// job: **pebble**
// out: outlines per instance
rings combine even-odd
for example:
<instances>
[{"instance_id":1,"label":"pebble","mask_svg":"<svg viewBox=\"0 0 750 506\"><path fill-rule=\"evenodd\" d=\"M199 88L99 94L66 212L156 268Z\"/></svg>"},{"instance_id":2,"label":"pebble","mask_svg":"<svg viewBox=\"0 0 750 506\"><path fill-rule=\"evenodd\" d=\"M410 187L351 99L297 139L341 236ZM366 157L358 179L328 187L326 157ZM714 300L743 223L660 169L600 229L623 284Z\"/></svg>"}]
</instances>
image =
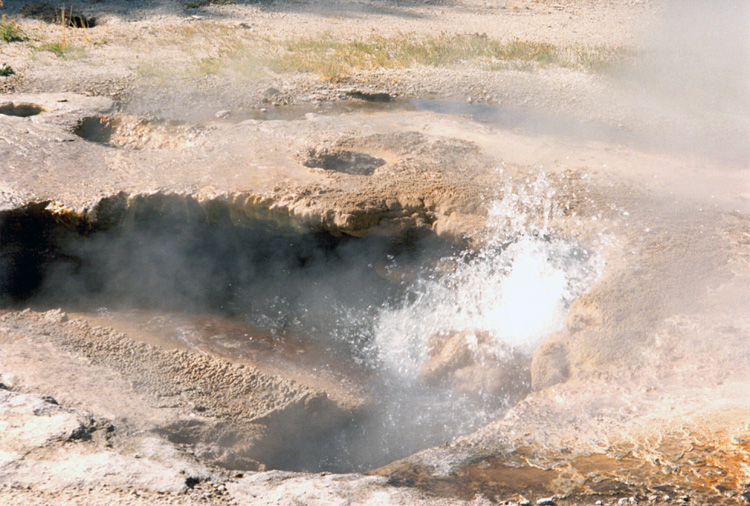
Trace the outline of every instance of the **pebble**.
<instances>
[{"instance_id":1,"label":"pebble","mask_svg":"<svg viewBox=\"0 0 750 506\"><path fill-rule=\"evenodd\" d=\"M536 501L537 506L555 506L556 504L553 499L554 498L541 498Z\"/></svg>"},{"instance_id":2,"label":"pebble","mask_svg":"<svg viewBox=\"0 0 750 506\"><path fill-rule=\"evenodd\" d=\"M229 117L232 111L228 110L221 110L215 113L215 117L218 119L225 119Z\"/></svg>"}]
</instances>

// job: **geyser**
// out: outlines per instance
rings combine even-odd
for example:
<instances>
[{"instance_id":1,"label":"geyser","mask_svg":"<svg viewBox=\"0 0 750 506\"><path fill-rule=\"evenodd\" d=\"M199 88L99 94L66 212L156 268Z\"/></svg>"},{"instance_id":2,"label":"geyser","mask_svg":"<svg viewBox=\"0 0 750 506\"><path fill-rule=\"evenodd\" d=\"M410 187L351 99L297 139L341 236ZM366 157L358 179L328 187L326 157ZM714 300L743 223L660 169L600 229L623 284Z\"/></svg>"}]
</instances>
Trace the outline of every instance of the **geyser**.
<instances>
[{"instance_id":1,"label":"geyser","mask_svg":"<svg viewBox=\"0 0 750 506\"><path fill-rule=\"evenodd\" d=\"M170 317L156 318L153 313L200 315L204 331L244 325L248 341L261 332L271 351L289 355L272 360L277 369L306 369L305 375L333 375L346 384L356 385L363 402L347 415L348 421L316 430L314 437L290 439L276 435L274 450L266 449L261 459L268 467L308 471L362 471L383 465L425 447L446 442L499 416L530 390L529 366L533 349L562 325L567 306L595 279L602 267L598 255L553 234L546 224L555 211L546 183L538 181L525 188L506 188L504 197L491 206L487 239L481 248L465 250L425 232L412 230L393 237L341 238L317 231L297 232L260 222L240 227L196 217L189 202L178 202L184 214L142 207L138 215L104 224L71 224L40 209L2 215L1 282L5 305L30 305L37 308L57 307L86 314L123 314L135 326L144 313L163 336L175 336L176 345L210 353L184 322L169 330ZM175 441L206 444L196 436L184 436L185 427L164 428ZM231 346L223 350L223 359L243 361L241 337L233 357ZM243 443L224 434L221 444L236 445ZM233 320L236 324L209 323L211 319ZM233 340L243 332L233 330ZM293 423L304 425L304 416Z\"/></svg>"}]
</instances>

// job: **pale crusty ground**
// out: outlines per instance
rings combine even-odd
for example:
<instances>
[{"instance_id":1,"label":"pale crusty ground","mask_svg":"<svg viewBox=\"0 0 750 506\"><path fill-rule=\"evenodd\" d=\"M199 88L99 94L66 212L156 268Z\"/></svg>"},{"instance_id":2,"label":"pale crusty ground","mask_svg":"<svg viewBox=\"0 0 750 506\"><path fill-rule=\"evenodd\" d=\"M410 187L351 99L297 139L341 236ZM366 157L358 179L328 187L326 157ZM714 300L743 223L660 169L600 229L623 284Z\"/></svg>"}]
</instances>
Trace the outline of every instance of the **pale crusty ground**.
<instances>
[{"instance_id":1,"label":"pale crusty ground","mask_svg":"<svg viewBox=\"0 0 750 506\"><path fill-rule=\"evenodd\" d=\"M142 69L155 64L181 71L198 57L213 55L212 34L231 38L234 31L276 41L316 35L346 40L367 35L485 34L499 40L519 39L565 45L632 47L656 17L658 3L599 0L423 3L281 2L183 9L180 2L107 2L75 5L103 22L89 31L67 31L32 20L19 20L32 41L0 45L0 60L16 68L17 76L0 80L5 100L44 104L51 112L29 118L1 117L0 209L7 210L48 199L60 220L96 219L97 203L120 192L151 196L156 204L164 193L228 206L240 221L263 219L294 227L314 225L334 233L365 235L418 226L455 240L468 236L481 244L485 214L481 198L498 194L498 178L517 184L545 170L573 211L554 225L560 233L600 247L609 265L604 277L572 315L555 357L568 366L571 379L531 395L501 420L446 447L428 450L378 472L387 478L271 472L240 476L212 466L211 448L175 445L139 432L196 418L233 423L239 412L247 438L262 437L265 425L305 411L305 399L320 397L321 383L307 384L195 353L144 345L92 317L16 311L3 315L0 337L5 351L0 361L2 423L11 428L0 440L0 502L21 506L41 504L475 504L555 495L559 504L594 504L596 483L603 483L605 505L630 496L654 504L678 504L684 489L694 501L742 501L746 472L747 357L742 348L748 336L748 222L750 182L746 164L635 143L573 135L565 129L508 128L425 111L357 111L340 116L311 113L294 121L219 121L216 112L256 110L276 103L327 103L345 99L352 89L384 91L396 97L446 97L511 106L648 134L696 120L678 112L665 118L658 100L639 102L620 94L605 74L551 67L493 72L476 69L415 68L357 73L344 82L328 82L314 75L280 75L238 80L208 77L167 83L149 80ZM181 118L189 108L201 111L196 130L180 131L165 145L159 145L159 132L146 126L116 150L84 141L72 132L80 118L107 114L118 107L134 117L150 114ZM310 148L358 150L385 159L388 163L367 178L306 168L301 164ZM31 47L62 36L86 49L80 57L64 59ZM247 405L225 392L255 382L263 383L261 399ZM706 132L723 128L725 117L700 117ZM81 462L89 482L59 463ZM185 34L200 34L190 52L179 46ZM5 2L11 16L29 2ZM103 385L96 393L86 392L89 377ZM166 393L180 400L168 405L155 401ZM121 210L150 201L133 197ZM269 404L279 418L259 416ZM208 439L222 429L205 424ZM735 139L747 133L730 124ZM184 478L198 479L190 489Z\"/></svg>"}]
</instances>

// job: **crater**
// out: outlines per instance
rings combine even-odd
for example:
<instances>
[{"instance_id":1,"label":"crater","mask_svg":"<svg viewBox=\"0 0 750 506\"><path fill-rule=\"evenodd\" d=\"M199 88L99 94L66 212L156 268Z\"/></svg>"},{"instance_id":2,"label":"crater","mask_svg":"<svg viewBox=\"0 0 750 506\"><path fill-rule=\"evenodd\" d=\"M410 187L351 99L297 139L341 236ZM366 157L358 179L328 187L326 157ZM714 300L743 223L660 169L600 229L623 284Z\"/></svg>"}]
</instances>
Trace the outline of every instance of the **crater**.
<instances>
[{"instance_id":1,"label":"crater","mask_svg":"<svg viewBox=\"0 0 750 506\"><path fill-rule=\"evenodd\" d=\"M132 355L134 346L126 346L127 358L108 351L108 367L126 369L134 382L159 381L159 391L180 390L179 400L201 417L159 429L167 438L190 447L213 463L234 469L272 468L296 471L368 471L469 432L497 418L531 391L529 375L533 346L557 325L571 299L591 282L596 270L577 246L547 237L511 237L480 252L467 252L427 231L406 229L389 236L337 237L319 230L296 231L258 221L234 227L228 201L200 202L184 195L140 196L138 209L100 209L89 218L53 215L44 204L0 213L0 308L62 309L160 349L182 349L196 354L197 365L151 348L136 352L155 361L153 366L141 364L143 379L135 366L119 363ZM227 361L232 367L204 364L208 356ZM240 379L246 383L239 398L232 394ZM195 370L214 371L204 379L196 379ZM251 405L266 406L252 415L244 414ZM520 315L519 304L531 308Z\"/></svg>"},{"instance_id":2,"label":"crater","mask_svg":"<svg viewBox=\"0 0 750 506\"><path fill-rule=\"evenodd\" d=\"M30 103L19 103L8 102L4 103L0 103L0 114L11 116L24 117L28 117L37 115L47 111L45 108L39 105Z\"/></svg>"},{"instance_id":3,"label":"crater","mask_svg":"<svg viewBox=\"0 0 750 506\"><path fill-rule=\"evenodd\" d=\"M74 128L74 133L83 139L111 147L134 150L145 149L159 150L164 149L184 149L193 145L201 133L202 128L182 122L144 118L125 115L92 116L84 119Z\"/></svg>"},{"instance_id":4,"label":"crater","mask_svg":"<svg viewBox=\"0 0 750 506\"><path fill-rule=\"evenodd\" d=\"M364 153L360 152L327 148L314 148L307 151L304 157L303 165L307 167L345 173L352 175L371 176L377 168L385 165L386 161L380 158Z\"/></svg>"}]
</instances>

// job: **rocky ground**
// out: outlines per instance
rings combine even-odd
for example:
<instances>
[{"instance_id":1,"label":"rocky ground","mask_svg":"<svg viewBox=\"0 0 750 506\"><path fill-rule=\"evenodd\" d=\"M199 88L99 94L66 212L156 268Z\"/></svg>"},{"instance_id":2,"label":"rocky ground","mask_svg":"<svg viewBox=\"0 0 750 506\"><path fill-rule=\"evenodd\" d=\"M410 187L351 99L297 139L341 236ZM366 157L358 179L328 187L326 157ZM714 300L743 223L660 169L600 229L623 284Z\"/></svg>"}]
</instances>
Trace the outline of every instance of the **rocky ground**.
<instances>
[{"instance_id":1,"label":"rocky ground","mask_svg":"<svg viewBox=\"0 0 750 506\"><path fill-rule=\"evenodd\" d=\"M674 3L632 1L402 2L80 2L63 17L58 6L20 0L3 6L20 40L0 43L0 58L14 73L0 78L0 422L0 502L13 505L71 504L721 504L750 502L748 372L750 324L750 194L748 112L737 98L746 61L728 60L737 74L724 75L724 59L694 54L695 69L647 58L672 44L652 42L675 28ZM278 303L259 305L251 325L236 311L239 303L295 297L324 314L334 298L356 300L366 313L428 270L438 277L456 272L445 251L481 252L523 226L550 240L564 240L601 259L602 271L592 286L568 306L565 322L533 350L518 349L498 360L488 332L434 335L421 371L424 381L466 393L488 392L511 403L505 413L469 434L350 473L304 472L348 447L329 443L366 420L376 405L378 375L361 367L348 348L330 347L320 336L339 332L325 322L298 326ZM411 246L421 252L403 265L392 260ZM725 19L726 12L699 12L698 19ZM348 59L365 45L371 59ZM250 261L243 255L248 243L260 252ZM289 332L279 332L275 322L286 317ZM688 5L678 10L692 27ZM682 77L678 88L664 75ZM742 7L730 18L745 20ZM500 201L506 214L492 212Z\"/></svg>"}]
</instances>

